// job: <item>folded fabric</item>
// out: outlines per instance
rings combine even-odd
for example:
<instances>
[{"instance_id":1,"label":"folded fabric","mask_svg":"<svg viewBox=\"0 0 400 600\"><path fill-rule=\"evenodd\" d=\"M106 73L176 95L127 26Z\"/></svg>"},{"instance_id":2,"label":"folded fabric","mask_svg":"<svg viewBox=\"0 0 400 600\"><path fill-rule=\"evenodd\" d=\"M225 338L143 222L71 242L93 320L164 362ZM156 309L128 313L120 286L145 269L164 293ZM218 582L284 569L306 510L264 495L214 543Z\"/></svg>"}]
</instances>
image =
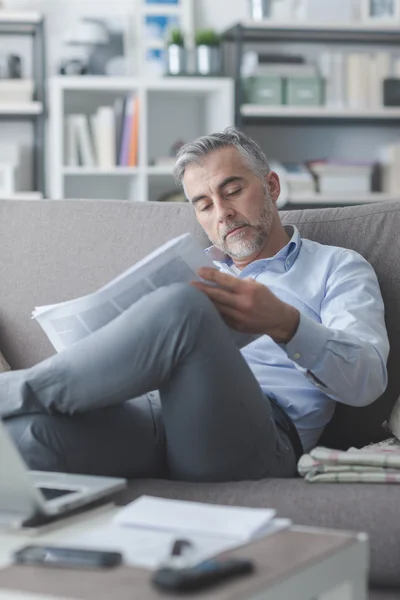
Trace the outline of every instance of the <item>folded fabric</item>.
<instances>
[{"instance_id":1,"label":"folded fabric","mask_svg":"<svg viewBox=\"0 0 400 600\"><path fill-rule=\"evenodd\" d=\"M321 447L314 448L309 454L303 455L298 464L298 472L309 483L322 482L354 482L377 483L400 483L400 441L396 438L391 438L382 442L359 449L352 448L347 451L339 451Z\"/></svg>"},{"instance_id":2,"label":"folded fabric","mask_svg":"<svg viewBox=\"0 0 400 600\"><path fill-rule=\"evenodd\" d=\"M10 370L10 367L6 361L0 351L0 373Z\"/></svg>"}]
</instances>

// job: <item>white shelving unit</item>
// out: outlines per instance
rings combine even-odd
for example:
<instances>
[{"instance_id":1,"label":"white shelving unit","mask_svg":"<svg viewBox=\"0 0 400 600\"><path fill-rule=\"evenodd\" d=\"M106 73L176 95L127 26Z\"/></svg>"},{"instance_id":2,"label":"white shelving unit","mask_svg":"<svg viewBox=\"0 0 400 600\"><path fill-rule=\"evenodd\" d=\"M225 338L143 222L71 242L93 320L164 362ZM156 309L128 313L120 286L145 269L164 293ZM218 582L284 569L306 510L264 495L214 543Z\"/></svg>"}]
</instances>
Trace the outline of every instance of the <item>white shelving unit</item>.
<instances>
[{"instance_id":1,"label":"white shelving unit","mask_svg":"<svg viewBox=\"0 0 400 600\"><path fill-rule=\"evenodd\" d=\"M154 166L153 161L158 157L168 155L171 146L179 140L187 142L201 135L224 129L234 123L234 83L228 78L187 77L144 79L97 77L83 77L57 77L50 80L50 197L54 199L70 198L125 199L144 201L157 199L165 193L176 189L172 174L172 166ZM102 170L96 167L71 167L66 165L65 117L70 113L78 112L90 115L100 106L113 104L117 98L134 92L138 95L140 106L139 129L139 159L137 167L117 167Z\"/></svg>"},{"instance_id":2,"label":"white shelving unit","mask_svg":"<svg viewBox=\"0 0 400 600\"><path fill-rule=\"evenodd\" d=\"M0 114L2 115L9 116L7 115L14 116L12 115L24 116L37 115L42 114L43 110L43 104L40 102L31 101L33 102L21 103L16 103L8 102L0 103Z\"/></svg>"}]
</instances>

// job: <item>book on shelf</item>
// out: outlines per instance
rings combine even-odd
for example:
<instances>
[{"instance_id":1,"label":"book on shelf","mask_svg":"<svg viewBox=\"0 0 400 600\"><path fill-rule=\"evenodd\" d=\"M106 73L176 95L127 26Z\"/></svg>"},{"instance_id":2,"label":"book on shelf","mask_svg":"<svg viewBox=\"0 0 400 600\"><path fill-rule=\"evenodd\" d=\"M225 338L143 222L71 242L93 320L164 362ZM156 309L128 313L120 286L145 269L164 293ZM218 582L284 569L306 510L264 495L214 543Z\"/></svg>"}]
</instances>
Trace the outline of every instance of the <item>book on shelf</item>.
<instances>
[{"instance_id":1,"label":"book on shelf","mask_svg":"<svg viewBox=\"0 0 400 600\"><path fill-rule=\"evenodd\" d=\"M390 52L382 51L373 53L361 52L353 52L347 53L339 51L333 52L323 52L319 59L319 70L326 82L325 93L326 105L331 107L359 109L372 109L383 108L383 81L390 75L392 58Z\"/></svg>"},{"instance_id":2,"label":"book on shelf","mask_svg":"<svg viewBox=\"0 0 400 600\"><path fill-rule=\"evenodd\" d=\"M138 162L139 121L139 98L135 93L126 98L125 105L125 109L123 117L123 121L119 151L119 158L118 162L119 166L136 166Z\"/></svg>"},{"instance_id":3,"label":"book on shelf","mask_svg":"<svg viewBox=\"0 0 400 600\"><path fill-rule=\"evenodd\" d=\"M110 168L116 166L116 124L115 120L114 107L107 106L103 106L98 108L97 112L91 117L91 122L97 157L97 166L103 169Z\"/></svg>"},{"instance_id":4,"label":"book on shelf","mask_svg":"<svg viewBox=\"0 0 400 600\"><path fill-rule=\"evenodd\" d=\"M313 196L315 194L316 188L314 179L306 164L302 163L271 161L269 167L279 175L281 191L277 204L278 208L283 208L290 200L293 196L297 194Z\"/></svg>"},{"instance_id":5,"label":"book on shelf","mask_svg":"<svg viewBox=\"0 0 400 600\"><path fill-rule=\"evenodd\" d=\"M67 124L70 130L67 138L71 145L68 151L68 159L70 166L75 166L75 164L85 167L93 167L97 165L97 159L95 153L95 149L91 131L89 125L89 121L87 115L83 114L74 114L69 116Z\"/></svg>"},{"instance_id":6,"label":"book on shelf","mask_svg":"<svg viewBox=\"0 0 400 600\"><path fill-rule=\"evenodd\" d=\"M130 140L128 162L128 166L135 167L138 163L138 149L139 127L139 99L137 95L134 99L133 107L132 126L130 132Z\"/></svg>"},{"instance_id":7,"label":"book on shelf","mask_svg":"<svg viewBox=\"0 0 400 600\"><path fill-rule=\"evenodd\" d=\"M73 167L79 166L86 167L98 167L103 170L117 166L128 166L135 167L138 163L139 141L139 98L134 94L126 97L117 99L112 106L101 106L89 117L85 114L71 114L66 117L66 165Z\"/></svg>"},{"instance_id":8,"label":"book on shelf","mask_svg":"<svg viewBox=\"0 0 400 600\"><path fill-rule=\"evenodd\" d=\"M392 144L382 148L379 153L380 155L380 161L381 183L382 191L397 197L399 196L400 188L400 143Z\"/></svg>"}]
</instances>

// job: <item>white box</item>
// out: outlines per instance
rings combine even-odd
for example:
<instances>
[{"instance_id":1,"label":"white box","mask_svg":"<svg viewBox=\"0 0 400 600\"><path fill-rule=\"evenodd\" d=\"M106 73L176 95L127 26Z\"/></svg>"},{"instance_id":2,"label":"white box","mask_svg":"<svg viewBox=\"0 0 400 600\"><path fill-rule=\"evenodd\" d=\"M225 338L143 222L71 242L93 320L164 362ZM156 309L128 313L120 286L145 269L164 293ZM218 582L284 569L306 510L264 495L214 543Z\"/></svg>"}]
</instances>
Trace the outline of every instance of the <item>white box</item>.
<instances>
[{"instance_id":1,"label":"white box","mask_svg":"<svg viewBox=\"0 0 400 600\"><path fill-rule=\"evenodd\" d=\"M356 3L351 0L297 0L295 10L297 19L303 21L323 23L340 23L353 21L356 17Z\"/></svg>"},{"instance_id":2,"label":"white box","mask_svg":"<svg viewBox=\"0 0 400 600\"><path fill-rule=\"evenodd\" d=\"M0 81L0 103L9 103L7 102L24 103L30 102L33 100L34 92L34 81L30 79L5 79Z\"/></svg>"}]
</instances>

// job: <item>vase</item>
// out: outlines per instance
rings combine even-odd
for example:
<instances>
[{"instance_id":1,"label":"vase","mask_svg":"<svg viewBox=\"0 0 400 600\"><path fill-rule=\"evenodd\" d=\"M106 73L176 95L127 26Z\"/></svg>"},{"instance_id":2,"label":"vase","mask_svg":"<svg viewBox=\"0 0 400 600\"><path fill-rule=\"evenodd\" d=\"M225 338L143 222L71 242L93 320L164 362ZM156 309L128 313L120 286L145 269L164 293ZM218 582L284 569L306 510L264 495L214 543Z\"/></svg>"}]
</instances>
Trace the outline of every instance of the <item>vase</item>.
<instances>
[{"instance_id":1,"label":"vase","mask_svg":"<svg viewBox=\"0 0 400 600\"><path fill-rule=\"evenodd\" d=\"M221 72L221 51L219 46L198 45L196 48L196 72L201 75L219 75Z\"/></svg>"},{"instance_id":2,"label":"vase","mask_svg":"<svg viewBox=\"0 0 400 600\"><path fill-rule=\"evenodd\" d=\"M273 0L250 0L250 18L253 20L258 21L272 17L272 8Z\"/></svg>"},{"instance_id":3,"label":"vase","mask_svg":"<svg viewBox=\"0 0 400 600\"><path fill-rule=\"evenodd\" d=\"M167 73L171 75L181 75L186 73L187 67L186 61L187 63L186 49L182 46L175 44L170 44L167 48Z\"/></svg>"}]
</instances>

